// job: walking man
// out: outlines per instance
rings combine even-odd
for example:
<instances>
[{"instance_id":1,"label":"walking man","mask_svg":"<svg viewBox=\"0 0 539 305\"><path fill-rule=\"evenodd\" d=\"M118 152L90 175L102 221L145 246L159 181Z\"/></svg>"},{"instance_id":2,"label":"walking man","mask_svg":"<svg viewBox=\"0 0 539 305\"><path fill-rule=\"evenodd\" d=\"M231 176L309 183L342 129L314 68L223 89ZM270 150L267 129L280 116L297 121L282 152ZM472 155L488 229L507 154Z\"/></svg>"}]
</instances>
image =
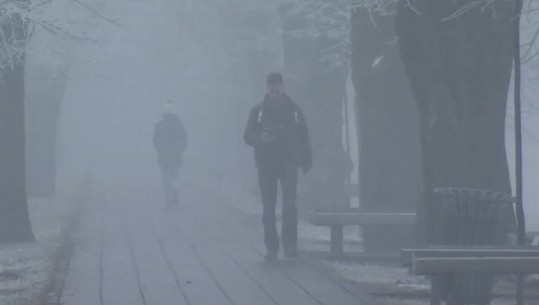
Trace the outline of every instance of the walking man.
<instances>
[{"instance_id":1,"label":"walking man","mask_svg":"<svg viewBox=\"0 0 539 305\"><path fill-rule=\"evenodd\" d=\"M187 135L183 124L179 117L172 112L165 112L161 120L154 126L153 143L158 156L158 162L162 173L165 201L167 207L178 204L177 184L177 180L182 160L182 156L187 146Z\"/></svg>"},{"instance_id":2,"label":"walking man","mask_svg":"<svg viewBox=\"0 0 539 305\"><path fill-rule=\"evenodd\" d=\"M297 217L296 196L297 190L298 168L302 168L304 174L308 172L312 166L311 149L306 122L301 110L284 91L283 76L279 73L270 73L267 77L267 93L262 103L257 105L251 110L244 136L245 142L254 148L256 165L258 169L258 176L263 206L264 241L267 249L266 259L276 259L279 247L279 239L276 227L276 219L275 212L277 196L277 186L280 181L282 193L282 216L281 241L286 258L298 256L297 247Z\"/></svg>"}]
</instances>

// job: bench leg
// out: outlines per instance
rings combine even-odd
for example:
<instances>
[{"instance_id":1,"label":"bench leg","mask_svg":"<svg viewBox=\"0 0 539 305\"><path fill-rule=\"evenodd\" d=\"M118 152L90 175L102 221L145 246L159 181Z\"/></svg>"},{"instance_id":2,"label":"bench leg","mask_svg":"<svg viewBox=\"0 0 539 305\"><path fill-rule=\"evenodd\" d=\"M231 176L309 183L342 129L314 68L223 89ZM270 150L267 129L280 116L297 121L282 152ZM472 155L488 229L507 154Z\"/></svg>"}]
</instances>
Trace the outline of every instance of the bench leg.
<instances>
[{"instance_id":1,"label":"bench leg","mask_svg":"<svg viewBox=\"0 0 539 305\"><path fill-rule=\"evenodd\" d=\"M442 300L442 291L443 279L441 275L433 275L431 279L431 292L430 305L440 305Z\"/></svg>"},{"instance_id":2,"label":"bench leg","mask_svg":"<svg viewBox=\"0 0 539 305\"><path fill-rule=\"evenodd\" d=\"M343 253L343 225L333 225L335 226L331 226L331 252L336 255L342 255Z\"/></svg>"}]
</instances>

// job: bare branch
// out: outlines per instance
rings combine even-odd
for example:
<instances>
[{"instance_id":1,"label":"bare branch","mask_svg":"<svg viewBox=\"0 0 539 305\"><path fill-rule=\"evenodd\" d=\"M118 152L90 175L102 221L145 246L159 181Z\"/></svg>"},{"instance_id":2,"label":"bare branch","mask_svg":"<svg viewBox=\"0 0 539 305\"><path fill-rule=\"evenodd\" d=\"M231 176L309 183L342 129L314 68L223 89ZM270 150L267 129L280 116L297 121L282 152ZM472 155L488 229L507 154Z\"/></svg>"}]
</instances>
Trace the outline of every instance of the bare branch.
<instances>
[{"instance_id":1,"label":"bare branch","mask_svg":"<svg viewBox=\"0 0 539 305\"><path fill-rule=\"evenodd\" d=\"M120 27L124 27L121 24L114 20L105 16L95 9L86 4L79 0L69 0L79 5L99 18L110 23Z\"/></svg>"}]
</instances>

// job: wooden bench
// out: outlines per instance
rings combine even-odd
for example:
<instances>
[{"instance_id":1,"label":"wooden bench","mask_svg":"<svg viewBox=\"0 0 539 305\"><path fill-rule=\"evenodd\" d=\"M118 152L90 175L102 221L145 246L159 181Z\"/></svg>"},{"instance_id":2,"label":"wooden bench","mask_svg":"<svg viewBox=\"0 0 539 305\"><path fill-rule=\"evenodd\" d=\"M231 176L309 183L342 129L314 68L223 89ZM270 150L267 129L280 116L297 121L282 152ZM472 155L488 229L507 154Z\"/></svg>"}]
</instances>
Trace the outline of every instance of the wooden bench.
<instances>
[{"instance_id":1,"label":"wooden bench","mask_svg":"<svg viewBox=\"0 0 539 305\"><path fill-rule=\"evenodd\" d=\"M412 249L403 249L401 253L401 264L405 267L413 267L413 263L418 260L432 258L484 257L527 257L535 255L539 252L539 247L531 247L509 246L502 247L500 246L448 246L436 245L428 248Z\"/></svg>"},{"instance_id":2,"label":"wooden bench","mask_svg":"<svg viewBox=\"0 0 539 305\"><path fill-rule=\"evenodd\" d=\"M309 219L312 224L319 226L329 226L331 230L331 238L330 242L331 246L331 252L336 255L342 255L344 242L343 237L343 232L344 226L349 225L411 225L415 223L416 215L415 213L370 213L358 212L358 209L349 209L351 210L339 211L311 211L309 215Z\"/></svg>"},{"instance_id":3,"label":"wooden bench","mask_svg":"<svg viewBox=\"0 0 539 305\"><path fill-rule=\"evenodd\" d=\"M511 246L507 247L499 246L431 246L430 248L420 249L404 249L402 253L402 264L410 267L413 274L438 276L446 274L488 274L492 275L501 274L539 274L539 247L523 247ZM439 284L434 285L434 277L431 283L431 305L440 304L442 298Z\"/></svg>"}]
</instances>

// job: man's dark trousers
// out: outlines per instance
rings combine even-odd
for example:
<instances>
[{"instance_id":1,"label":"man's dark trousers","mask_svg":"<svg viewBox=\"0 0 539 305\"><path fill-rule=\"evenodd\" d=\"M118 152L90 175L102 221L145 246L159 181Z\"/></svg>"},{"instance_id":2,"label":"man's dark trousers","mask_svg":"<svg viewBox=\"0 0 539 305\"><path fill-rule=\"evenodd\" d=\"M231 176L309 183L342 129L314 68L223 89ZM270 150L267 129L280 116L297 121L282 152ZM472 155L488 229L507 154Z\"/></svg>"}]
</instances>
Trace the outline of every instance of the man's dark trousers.
<instances>
[{"instance_id":1,"label":"man's dark trousers","mask_svg":"<svg viewBox=\"0 0 539 305\"><path fill-rule=\"evenodd\" d=\"M259 167L259 184L261 192L263 205L263 214L262 219L264 227L264 241L268 252L277 252L279 248L279 239L276 226L276 219L275 212L277 197L277 189L278 181L280 181L283 199L282 202L282 226L281 231L283 248L285 252L297 250L297 212L296 201L298 172L297 167L287 167L282 165L280 166L267 166Z\"/></svg>"}]
</instances>

